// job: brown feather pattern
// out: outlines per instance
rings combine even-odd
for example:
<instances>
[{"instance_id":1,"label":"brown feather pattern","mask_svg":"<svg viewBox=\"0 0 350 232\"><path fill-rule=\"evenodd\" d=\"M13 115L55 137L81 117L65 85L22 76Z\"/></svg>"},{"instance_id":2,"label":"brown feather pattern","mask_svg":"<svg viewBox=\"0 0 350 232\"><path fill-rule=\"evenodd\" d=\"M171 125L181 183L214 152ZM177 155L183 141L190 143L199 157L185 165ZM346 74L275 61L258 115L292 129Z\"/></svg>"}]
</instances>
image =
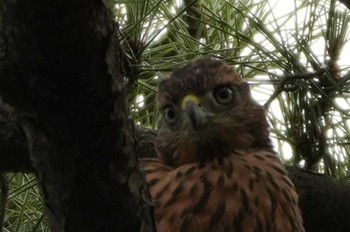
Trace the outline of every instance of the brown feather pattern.
<instances>
[{"instance_id":1,"label":"brown feather pattern","mask_svg":"<svg viewBox=\"0 0 350 232\"><path fill-rule=\"evenodd\" d=\"M207 58L193 61L184 67L175 71L169 78L161 82L158 97L159 109L165 113L168 109L172 110L168 120L165 115L156 142L156 147L159 158L140 160L140 165L144 169L149 187L150 193L154 201L155 215L158 223L156 229L160 232L267 232L304 232L301 215L298 203L298 197L284 167L272 149L268 131L268 125L263 107L259 105L251 98L248 86L235 72L232 68L223 62ZM190 94L201 100L194 105L190 103L181 108L183 99ZM222 95L218 95L218 90L223 91Z\"/></svg>"}]
</instances>

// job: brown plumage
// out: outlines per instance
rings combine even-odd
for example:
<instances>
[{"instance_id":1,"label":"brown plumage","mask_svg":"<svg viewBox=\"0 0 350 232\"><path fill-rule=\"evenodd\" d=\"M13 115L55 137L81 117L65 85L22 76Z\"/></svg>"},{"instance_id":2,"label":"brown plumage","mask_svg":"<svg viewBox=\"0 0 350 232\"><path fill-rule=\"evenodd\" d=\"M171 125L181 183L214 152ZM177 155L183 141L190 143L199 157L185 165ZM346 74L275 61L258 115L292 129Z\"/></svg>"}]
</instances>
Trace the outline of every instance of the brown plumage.
<instances>
[{"instance_id":1,"label":"brown plumage","mask_svg":"<svg viewBox=\"0 0 350 232\"><path fill-rule=\"evenodd\" d=\"M296 192L283 166L272 149L264 108L255 102L251 97L249 87L230 66L220 61L207 58L193 61L184 67L177 70L168 78L160 83L158 98L159 108L163 115L163 120L156 141L156 147L159 159L141 159L141 164L145 171L151 194L154 201L158 232L241 232L300 232L304 231Z\"/></svg>"}]
</instances>

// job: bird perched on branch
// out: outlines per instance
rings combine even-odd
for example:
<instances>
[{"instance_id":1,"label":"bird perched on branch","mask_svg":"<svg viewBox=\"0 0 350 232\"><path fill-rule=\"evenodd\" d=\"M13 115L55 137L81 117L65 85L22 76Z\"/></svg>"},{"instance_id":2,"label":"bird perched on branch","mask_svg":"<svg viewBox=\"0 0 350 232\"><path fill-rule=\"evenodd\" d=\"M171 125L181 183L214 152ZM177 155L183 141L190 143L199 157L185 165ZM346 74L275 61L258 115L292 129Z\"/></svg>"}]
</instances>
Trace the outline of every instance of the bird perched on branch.
<instances>
[{"instance_id":1,"label":"bird perched on branch","mask_svg":"<svg viewBox=\"0 0 350 232\"><path fill-rule=\"evenodd\" d=\"M164 232L279 232L304 232L297 196L293 184L288 177L286 171L273 150L271 142L264 108L252 99L248 84L227 64L217 60L207 58L196 60L173 72L171 77L160 82L158 97L158 105L163 118L156 141L157 158L144 159L140 161L145 173L154 205L158 232Z\"/></svg>"}]
</instances>

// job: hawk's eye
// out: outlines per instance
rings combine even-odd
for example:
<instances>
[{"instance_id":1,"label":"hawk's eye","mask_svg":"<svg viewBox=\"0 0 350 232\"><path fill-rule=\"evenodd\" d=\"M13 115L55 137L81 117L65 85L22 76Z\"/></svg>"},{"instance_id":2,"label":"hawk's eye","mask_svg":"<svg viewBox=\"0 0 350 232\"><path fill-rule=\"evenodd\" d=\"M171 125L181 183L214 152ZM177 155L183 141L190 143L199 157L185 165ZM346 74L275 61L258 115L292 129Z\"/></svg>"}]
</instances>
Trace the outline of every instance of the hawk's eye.
<instances>
[{"instance_id":1,"label":"hawk's eye","mask_svg":"<svg viewBox=\"0 0 350 232\"><path fill-rule=\"evenodd\" d=\"M177 113L176 109L172 106L168 106L163 109L163 116L165 120L170 126L176 123L177 119Z\"/></svg>"},{"instance_id":2,"label":"hawk's eye","mask_svg":"<svg viewBox=\"0 0 350 232\"><path fill-rule=\"evenodd\" d=\"M214 88L213 94L216 100L219 104L226 105L232 103L234 99L232 98L234 98L233 94L233 90L230 88L226 86L222 86L215 89Z\"/></svg>"}]
</instances>

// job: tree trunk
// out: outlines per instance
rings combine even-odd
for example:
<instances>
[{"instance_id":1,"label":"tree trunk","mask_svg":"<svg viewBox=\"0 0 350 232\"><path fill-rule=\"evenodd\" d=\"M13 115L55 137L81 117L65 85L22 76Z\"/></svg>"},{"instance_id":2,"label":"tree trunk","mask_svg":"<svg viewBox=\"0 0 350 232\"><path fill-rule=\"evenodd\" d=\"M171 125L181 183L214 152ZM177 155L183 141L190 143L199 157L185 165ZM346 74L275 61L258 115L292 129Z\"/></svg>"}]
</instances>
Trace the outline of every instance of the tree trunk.
<instances>
[{"instance_id":1,"label":"tree trunk","mask_svg":"<svg viewBox=\"0 0 350 232\"><path fill-rule=\"evenodd\" d=\"M49 1L39 0L10 0L5 3L6 11L1 32L0 49L0 94L5 103L0 103L6 112L6 117L0 122L1 148L1 159L4 163L3 171L35 171L40 181L51 231L153 231L153 217L144 177L138 168L134 142L132 122L129 120L123 84L123 62L116 34L117 25L113 21L113 17L100 0L72 0L68 1L56 0ZM17 160L21 162L16 166ZM31 164L25 165L30 160Z\"/></svg>"}]
</instances>

